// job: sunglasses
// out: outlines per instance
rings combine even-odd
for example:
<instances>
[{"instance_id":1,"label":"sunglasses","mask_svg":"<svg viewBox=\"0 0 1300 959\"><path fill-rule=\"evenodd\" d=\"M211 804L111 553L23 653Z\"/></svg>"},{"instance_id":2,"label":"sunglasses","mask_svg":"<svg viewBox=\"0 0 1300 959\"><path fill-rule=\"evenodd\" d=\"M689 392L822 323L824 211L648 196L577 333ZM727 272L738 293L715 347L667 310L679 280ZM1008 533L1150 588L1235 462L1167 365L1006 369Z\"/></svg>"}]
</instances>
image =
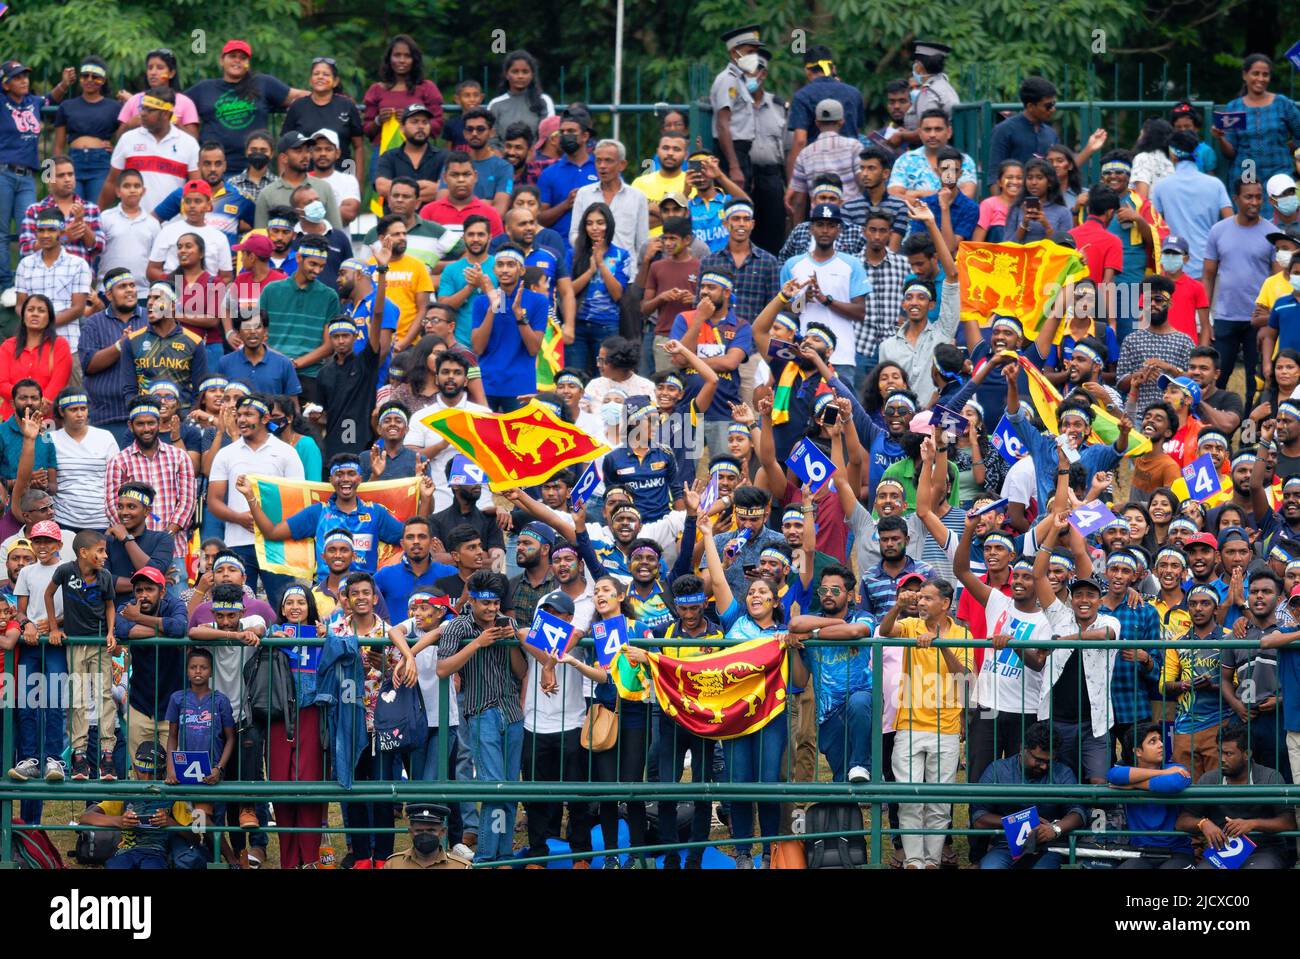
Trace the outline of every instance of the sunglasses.
<instances>
[{"instance_id":1,"label":"sunglasses","mask_svg":"<svg viewBox=\"0 0 1300 959\"><path fill-rule=\"evenodd\" d=\"M332 67L336 67L336 62L334 58L326 57L317 57L312 60L312 66L314 66L322 63Z\"/></svg>"},{"instance_id":2,"label":"sunglasses","mask_svg":"<svg viewBox=\"0 0 1300 959\"><path fill-rule=\"evenodd\" d=\"M471 132L478 133L486 133L490 128L485 125L475 125L473 126L464 126L463 131L467 133Z\"/></svg>"},{"instance_id":3,"label":"sunglasses","mask_svg":"<svg viewBox=\"0 0 1300 959\"><path fill-rule=\"evenodd\" d=\"M817 589L818 595L825 596L840 596L844 592L842 588L837 586L822 586Z\"/></svg>"}]
</instances>

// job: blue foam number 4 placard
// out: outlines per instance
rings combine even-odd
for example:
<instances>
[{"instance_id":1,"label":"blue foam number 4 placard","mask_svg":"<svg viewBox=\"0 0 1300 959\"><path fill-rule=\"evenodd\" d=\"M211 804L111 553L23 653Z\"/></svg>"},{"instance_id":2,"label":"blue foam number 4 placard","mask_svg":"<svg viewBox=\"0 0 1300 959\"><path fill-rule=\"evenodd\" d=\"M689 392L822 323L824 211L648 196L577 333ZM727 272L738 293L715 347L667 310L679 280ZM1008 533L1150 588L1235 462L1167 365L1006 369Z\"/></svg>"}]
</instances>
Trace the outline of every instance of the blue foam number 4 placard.
<instances>
[{"instance_id":1,"label":"blue foam number 4 placard","mask_svg":"<svg viewBox=\"0 0 1300 959\"><path fill-rule=\"evenodd\" d=\"M590 461L571 492L571 507L575 510L584 504L594 492L601 481L601 477L595 461Z\"/></svg>"},{"instance_id":2,"label":"blue foam number 4 placard","mask_svg":"<svg viewBox=\"0 0 1300 959\"><path fill-rule=\"evenodd\" d=\"M536 612L529 632L526 637L526 643L544 652L555 654L566 648L573 634L573 626L540 608Z\"/></svg>"},{"instance_id":3,"label":"blue foam number 4 placard","mask_svg":"<svg viewBox=\"0 0 1300 959\"><path fill-rule=\"evenodd\" d=\"M1220 850L1208 848L1203 856L1218 869L1230 870L1240 868L1255 850L1256 844L1246 836L1240 836L1228 840L1224 848Z\"/></svg>"},{"instance_id":4,"label":"blue foam number 4 placard","mask_svg":"<svg viewBox=\"0 0 1300 959\"><path fill-rule=\"evenodd\" d=\"M608 667L628 637L628 629L626 619L622 615L592 623L591 632L598 664L602 667Z\"/></svg>"},{"instance_id":5,"label":"blue foam number 4 placard","mask_svg":"<svg viewBox=\"0 0 1300 959\"><path fill-rule=\"evenodd\" d=\"M786 464L813 492L817 492L827 481L835 470L835 466L819 448L805 437L797 443L792 450Z\"/></svg>"},{"instance_id":6,"label":"blue foam number 4 placard","mask_svg":"<svg viewBox=\"0 0 1300 959\"><path fill-rule=\"evenodd\" d=\"M1070 521L1082 536L1087 537L1098 531L1116 518L1112 511L1103 503L1099 499L1080 506L1070 513Z\"/></svg>"},{"instance_id":7,"label":"blue foam number 4 placard","mask_svg":"<svg viewBox=\"0 0 1300 959\"><path fill-rule=\"evenodd\" d=\"M1002 821L1010 851L1013 859L1018 859L1026 853L1032 851L1037 846L1034 837L1035 830L1040 823L1039 813L1036 807L1030 808L1002 817Z\"/></svg>"},{"instance_id":8,"label":"blue foam number 4 placard","mask_svg":"<svg viewBox=\"0 0 1300 959\"><path fill-rule=\"evenodd\" d=\"M1209 453L1200 456L1182 469L1182 474L1192 497L1198 501L1204 501L1222 490L1218 471Z\"/></svg>"},{"instance_id":9,"label":"blue foam number 4 placard","mask_svg":"<svg viewBox=\"0 0 1300 959\"><path fill-rule=\"evenodd\" d=\"M173 766L180 783L191 784L203 784L205 779L212 773L211 755L204 751L174 751L172 755Z\"/></svg>"}]
</instances>

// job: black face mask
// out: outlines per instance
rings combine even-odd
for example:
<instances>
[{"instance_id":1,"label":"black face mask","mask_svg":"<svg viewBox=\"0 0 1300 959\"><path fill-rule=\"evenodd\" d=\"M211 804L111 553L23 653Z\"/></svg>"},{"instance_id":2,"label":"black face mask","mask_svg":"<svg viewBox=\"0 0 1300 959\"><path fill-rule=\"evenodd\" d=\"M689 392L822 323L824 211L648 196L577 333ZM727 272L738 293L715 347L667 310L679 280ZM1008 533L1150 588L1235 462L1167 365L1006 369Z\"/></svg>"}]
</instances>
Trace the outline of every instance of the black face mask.
<instances>
[{"instance_id":1,"label":"black face mask","mask_svg":"<svg viewBox=\"0 0 1300 959\"><path fill-rule=\"evenodd\" d=\"M270 162L270 157L268 154L256 153L246 155L247 163L249 167L259 170L267 168Z\"/></svg>"},{"instance_id":2,"label":"black face mask","mask_svg":"<svg viewBox=\"0 0 1300 959\"><path fill-rule=\"evenodd\" d=\"M559 142L560 146L563 152L569 155L575 154L580 148L580 143L578 137L574 135L561 135Z\"/></svg>"},{"instance_id":3,"label":"black face mask","mask_svg":"<svg viewBox=\"0 0 1300 959\"><path fill-rule=\"evenodd\" d=\"M437 835L431 832L420 832L412 836L412 845L416 851L422 855L430 855L436 851L440 846L440 841Z\"/></svg>"}]
</instances>

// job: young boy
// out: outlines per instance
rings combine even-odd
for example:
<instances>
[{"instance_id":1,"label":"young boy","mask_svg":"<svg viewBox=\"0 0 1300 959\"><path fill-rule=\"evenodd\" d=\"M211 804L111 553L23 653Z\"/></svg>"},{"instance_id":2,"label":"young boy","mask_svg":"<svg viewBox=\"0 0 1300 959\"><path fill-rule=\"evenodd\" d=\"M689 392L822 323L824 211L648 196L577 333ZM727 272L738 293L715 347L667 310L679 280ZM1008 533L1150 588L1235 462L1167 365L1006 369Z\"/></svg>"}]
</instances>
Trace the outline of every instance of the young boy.
<instances>
[{"instance_id":1,"label":"young boy","mask_svg":"<svg viewBox=\"0 0 1300 959\"><path fill-rule=\"evenodd\" d=\"M180 782L173 762L176 751L207 752L212 768L211 773L202 780L208 784L215 784L221 781L234 749L236 737L232 706L225 694L212 689L213 655L208 648L191 648L188 654L186 665L189 689L173 692L167 707L166 719L169 724L166 761L166 782L173 785ZM199 803L195 805L209 817L213 815L213 803Z\"/></svg>"},{"instance_id":2,"label":"young boy","mask_svg":"<svg viewBox=\"0 0 1300 959\"><path fill-rule=\"evenodd\" d=\"M1164 741L1160 724L1139 721L1132 729L1132 749L1136 766L1118 766L1111 768L1107 778L1112 787L1166 794L1179 794L1191 784L1191 774L1185 766L1175 763L1166 765ZM1189 837L1183 834L1175 836L1153 836L1133 835L1128 838L1128 844L1132 849L1158 851L1168 856L1124 860L1119 869L1184 869L1193 866L1193 850ZM1123 806L1127 828L1167 832L1175 832L1180 806L1148 803L1131 803Z\"/></svg>"},{"instance_id":3,"label":"young boy","mask_svg":"<svg viewBox=\"0 0 1300 959\"><path fill-rule=\"evenodd\" d=\"M363 481L398 479L424 475L427 470L427 461L420 451L404 444L409 425L410 412L401 402L389 401L379 407L377 422L378 441L370 448L368 457L361 458L361 475Z\"/></svg>"},{"instance_id":4,"label":"young boy","mask_svg":"<svg viewBox=\"0 0 1300 959\"><path fill-rule=\"evenodd\" d=\"M453 150L468 150L468 145L463 134L463 118L466 112L482 104L484 96L480 83L472 79L466 79L459 82L455 90L454 97L460 108L459 113L447 120L443 129L444 138Z\"/></svg>"},{"instance_id":5,"label":"young boy","mask_svg":"<svg viewBox=\"0 0 1300 959\"><path fill-rule=\"evenodd\" d=\"M54 521L44 520L33 525L31 538L38 561L20 570L15 588L24 645L41 648L25 651L26 680L31 694L27 698L28 704L19 708L18 762L7 774L16 781L26 781L40 776L40 756L45 756L44 778L50 782L62 782L66 774L61 758L66 717L63 706L51 705L50 691L64 688L68 666L67 651L60 643L40 643L41 637L49 635L51 622L62 614L62 591L57 591L53 598L54 608L47 612L46 589L59 566L59 551L62 540L61 530ZM41 801L27 800L22 803L21 816L29 823L40 821Z\"/></svg>"},{"instance_id":6,"label":"young boy","mask_svg":"<svg viewBox=\"0 0 1300 959\"><path fill-rule=\"evenodd\" d=\"M437 664L437 644L440 634L434 632L452 610L451 598L438 596L425 589L418 589L408 600L409 618L392 626L388 632L390 640L397 644L399 640L408 643L417 671L417 678L423 695L429 731L425 749L416 752L411 759L411 777L417 779L434 782L437 778L436 740L439 715ZM459 721L457 702L454 696L449 701L449 730L446 742L450 753L454 754L456 731ZM407 683L411 679L406 673L409 667L404 662L397 667L397 677ZM408 637L418 637L417 643L408 642ZM454 770L454 761L450 761L449 770Z\"/></svg>"},{"instance_id":7,"label":"young boy","mask_svg":"<svg viewBox=\"0 0 1300 959\"><path fill-rule=\"evenodd\" d=\"M539 391L554 391L556 378L564 366L564 332L556 311L556 302L551 292L549 275L541 267L530 266L525 268L522 281L526 289L547 297L549 305L548 310L547 330L543 338L543 346L537 353L537 387ZM555 337L554 347L549 349L546 342L547 337ZM572 333L567 341L572 342Z\"/></svg>"},{"instance_id":8,"label":"young boy","mask_svg":"<svg viewBox=\"0 0 1300 959\"><path fill-rule=\"evenodd\" d=\"M81 825L111 827L122 831L122 838L117 850L105 863L107 869L165 869L169 866L167 852L170 834L165 827L188 826L193 819L187 802L155 798L106 801L91 806L80 815ZM134 758L135 778L140 781L153 781L163 759L161 746L152 741L146 741L140 745Z\"/></svg>"},{"instance_id":9,"label":"young boy","mask_svg":"<svg viewBox=\"0 0 1300 959\"><path fill-rule=\"evenodd\" d=\"M62 615L49 625L49 643L61 646L66 636L86 637L93 636L106 637L103 644L73 644L68 655L72 672L77 681L71 701L72 780L90 779L91 768L86 753L90 723L89 704L95 703L99 737L101 778L112 781L112 752L115 744L118 718L116 705L112 697L112 652L117 647L114 635L115 597L111 576L106 568L107 554L105 536L95 530L83 530L74 536L73 545L76 560L59 565L44 592L44 608L53 607L56 590L62 594Z\"/></svg>"},{"instance_id":10,"label":"young boy","mask_svg":"<svg viewBox=\"0 0 1300 959\"><path fill-rule=\"evenodd\" d=\"M672 452L676 461L678 476L688 481L695 477L698 463L704 447L702 427L704 413L710 408L719 382L718 374L696 352L685 350L677 340L668 340L662 344L662 350L670 359L676 355L684 356L688 367L699 373L699 388L689 395L683 374L675 369L656 372L652 378L655 385L655 401L658 417L652 436L652 443L664 446Z\"/></svg>"}]
</instances>

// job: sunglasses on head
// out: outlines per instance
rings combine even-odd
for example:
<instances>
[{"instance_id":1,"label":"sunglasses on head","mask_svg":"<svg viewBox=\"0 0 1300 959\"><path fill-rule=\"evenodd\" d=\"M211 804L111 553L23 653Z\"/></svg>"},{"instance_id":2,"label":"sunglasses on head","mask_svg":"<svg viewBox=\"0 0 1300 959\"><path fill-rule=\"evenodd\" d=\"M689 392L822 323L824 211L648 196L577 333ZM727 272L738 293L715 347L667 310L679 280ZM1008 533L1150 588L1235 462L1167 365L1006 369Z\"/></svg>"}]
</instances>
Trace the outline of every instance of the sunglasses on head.
<instances>
[{"instance_id":1,"label":"sunglasses on head","mask_svg":"<svg viewBox=\"0 0 1300 959\"><path fill-rule=\"evenodd\" d=\"M325 64L335 68L336 62L334 58L326 57L317 57L312 60L312 65Z\"/></svg>"}]
</instances>

